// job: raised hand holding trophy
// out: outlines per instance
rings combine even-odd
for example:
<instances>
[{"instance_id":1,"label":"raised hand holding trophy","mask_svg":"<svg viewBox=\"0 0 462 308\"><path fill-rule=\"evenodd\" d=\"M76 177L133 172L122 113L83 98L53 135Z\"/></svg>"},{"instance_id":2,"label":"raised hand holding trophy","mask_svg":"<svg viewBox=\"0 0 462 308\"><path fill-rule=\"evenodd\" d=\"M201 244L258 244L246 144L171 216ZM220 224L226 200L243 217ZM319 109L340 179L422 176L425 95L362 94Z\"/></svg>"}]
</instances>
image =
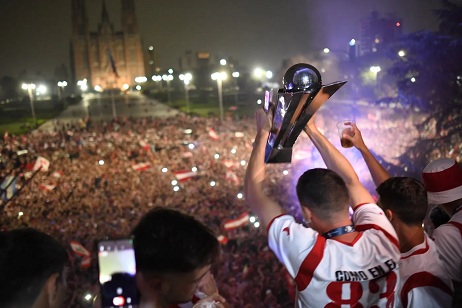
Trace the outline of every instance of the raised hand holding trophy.
<instances>
[{"instance_id":1,"label":"raised hand holding trophy","mask_svg":"<svg viewBox=\"0 0 462 308\"><path fill-rule=\"evenodd\" d=\"M278 90L278 99L276 103L271 102L272 92L266 92L264 108L266 112L274 112L273 116L272 129L268 138L265 155L265 163L284 163L291 162L293 145L306 124L312 116L319 108L323 104L341 87L348 81L342 81L336 82L326 85L322 85L322 81L320 73L314 66L303 63L292 65L286 72L283 79L283 88Z\"/></svg>"}]
</instances>

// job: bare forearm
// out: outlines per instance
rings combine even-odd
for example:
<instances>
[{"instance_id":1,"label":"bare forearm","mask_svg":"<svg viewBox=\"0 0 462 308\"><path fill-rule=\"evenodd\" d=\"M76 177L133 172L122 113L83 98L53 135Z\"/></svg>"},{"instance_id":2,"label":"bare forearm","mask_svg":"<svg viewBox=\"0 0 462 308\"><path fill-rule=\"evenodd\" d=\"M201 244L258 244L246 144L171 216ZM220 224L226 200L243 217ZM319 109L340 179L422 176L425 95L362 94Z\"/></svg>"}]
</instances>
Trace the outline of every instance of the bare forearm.
<instances>
[{"instance_id":1,"label":"bare forearm","mask_svg":"<svg viewBox=\"0 0 462 308\"><path fill-rule=\"evenodd\" d=\"M366 147L359 149L359 150L369 170L373 180L376 186L378 186L390 177L390 175L386 169L381 165L367 147Z\"/></svg>"}]
</instances>

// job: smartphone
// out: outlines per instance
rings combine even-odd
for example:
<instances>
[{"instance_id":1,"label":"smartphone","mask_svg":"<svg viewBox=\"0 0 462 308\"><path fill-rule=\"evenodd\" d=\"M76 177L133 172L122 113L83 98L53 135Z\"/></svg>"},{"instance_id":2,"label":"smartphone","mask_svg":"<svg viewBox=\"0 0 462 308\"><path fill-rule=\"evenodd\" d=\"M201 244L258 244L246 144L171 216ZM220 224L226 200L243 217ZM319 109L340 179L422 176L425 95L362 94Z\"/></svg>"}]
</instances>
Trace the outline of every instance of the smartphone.
<instances>
[{"instance_id":1,"label":"smartphone","mask_svg":"<svg viewBox=\"0 0 462 308\"><path fill-rule=\"evenodd\" d=\"M130 308L136 308L139 304L139 293L136 287L136 265L132 239L105 240L99 241L97 245L98 253L99 281L101 293L101 303L103 308L113 308L117 307Z\"/></svg>"}]
</instances>

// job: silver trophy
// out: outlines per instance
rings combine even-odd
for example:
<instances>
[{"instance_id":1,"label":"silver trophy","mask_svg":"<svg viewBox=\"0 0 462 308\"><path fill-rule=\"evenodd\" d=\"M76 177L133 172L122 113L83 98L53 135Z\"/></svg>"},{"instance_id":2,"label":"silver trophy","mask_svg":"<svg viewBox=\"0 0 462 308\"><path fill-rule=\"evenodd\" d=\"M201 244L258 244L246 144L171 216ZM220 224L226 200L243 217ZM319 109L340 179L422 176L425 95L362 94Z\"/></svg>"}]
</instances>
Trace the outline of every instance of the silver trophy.
<instances>
[{"instance_id":1,"label":"silver trophy","mask_svg":"<svg viewBox=\"0 0 462 308\"><path fill-rule=\"evenodd\" d=\"M291 162L292 156L292 148L299 135L313 114L340 88L348 81L339 81L326 85L322 85L321 76L319 72L314 66L303 63L299 63L289 68L286 72L283 78L283 88L278 90L278 99L276 103L271 102L272 92L266 92L264 108L267 112L274 112L272 127L266 146L265 159L265 163L286 163Z\"/></svg>"}]
</instances>

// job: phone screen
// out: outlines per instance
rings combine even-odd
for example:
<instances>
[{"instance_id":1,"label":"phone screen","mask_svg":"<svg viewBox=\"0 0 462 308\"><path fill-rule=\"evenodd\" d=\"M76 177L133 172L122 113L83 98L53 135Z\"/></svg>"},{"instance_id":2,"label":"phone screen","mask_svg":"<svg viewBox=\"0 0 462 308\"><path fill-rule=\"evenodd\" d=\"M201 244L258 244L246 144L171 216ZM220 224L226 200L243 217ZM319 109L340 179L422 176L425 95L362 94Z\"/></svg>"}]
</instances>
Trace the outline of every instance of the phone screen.
<instances>
[{"instance_id":1,"label":"phone screen","mask_svg":"<svg viewBox=\"0 0 462 308\"><path fill-rule=\"evenodd\" d=\"M100 241L98 244L99 283L101 288L101 295L102 307L106 308L113 307L122 307L133 308L138 307L139 301L139 297L136 285L135 274L136 276L136 265L132 239L123 239L119 240L110 240Z\"/></svg>"}]
</instances>

